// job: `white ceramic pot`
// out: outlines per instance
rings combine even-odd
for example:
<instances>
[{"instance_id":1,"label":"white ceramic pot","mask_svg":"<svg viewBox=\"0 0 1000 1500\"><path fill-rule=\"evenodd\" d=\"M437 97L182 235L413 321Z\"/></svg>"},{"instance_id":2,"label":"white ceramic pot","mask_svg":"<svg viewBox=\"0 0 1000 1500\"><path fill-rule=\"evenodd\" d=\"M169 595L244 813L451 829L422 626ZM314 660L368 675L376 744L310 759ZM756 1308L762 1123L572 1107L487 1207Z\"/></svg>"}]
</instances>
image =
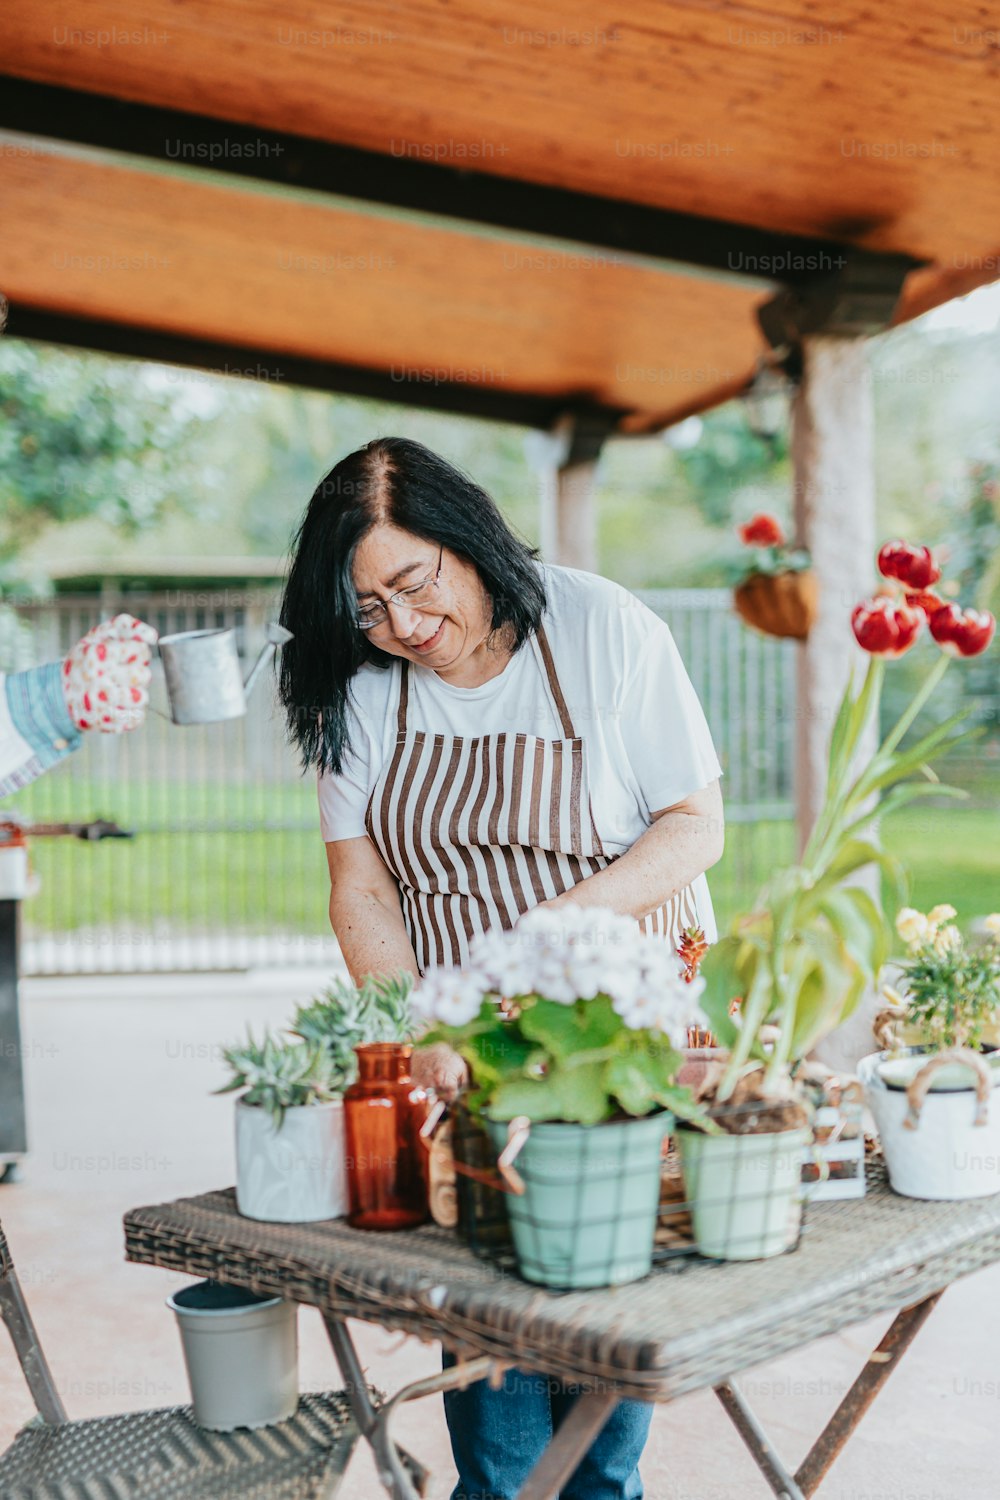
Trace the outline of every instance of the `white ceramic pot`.
<instances>
[{"instance_id":1,"label":"white ceramic pot","mask_svg":"<svg viewBox=\"0 0 1000 1500\"><path fill-rule=\"evenodd\" d=\"M287 1108L281 1127L277 1129L266 1109L237 1101L235 1114L236 1124L237 1203L240 1213L250 1218L272 1222L293 1223L323 1220L343 1216L348 1211L343 1102L339 1101Z\"/></svg>"},{"instance_id":2,"label":"white ceramic pot","mask_svg":"<svg viewBox=\"0 0 1000 1500\"><path fill-rule=\"evenodd\" d=\"M677 1131L686 1196L691 1206L694 1235L699 1252L708 1257L731 1261L765 1258L784 1253L796 1243L801 1223L803 1153L812 1139L812 1131L805 1127L787 1131L741 1135L721 1134L715 1137L685 1126Z\"/></svg>"},{"instance_id":3,"label":"white ceramic pot","mask_svg":"<svg viewBox=\"0 0 1000 1500\"><path fill-rule=\"evenodd\" d=\"M955 1200L987 1196L1000 1192L1000 1097L988 1087L989 1079L976 1090L976 1076L970 1068L965 1089L934 1087L930 1074L923 1082L930 1083L914 1111L911 1101L920 1076L909 1080L911 1088L891 1087L880 1075L880 1065L891 1061L884 1052L863 1057L857 1069L880 1138L891 1185L898 1194L926 1200ZM922 1068L934 1061L940 1081L952 1081L943 1069L954 1075L954 1063L937 1061L946 1054L918 1059Z\"/></svg>"}]
</instances>

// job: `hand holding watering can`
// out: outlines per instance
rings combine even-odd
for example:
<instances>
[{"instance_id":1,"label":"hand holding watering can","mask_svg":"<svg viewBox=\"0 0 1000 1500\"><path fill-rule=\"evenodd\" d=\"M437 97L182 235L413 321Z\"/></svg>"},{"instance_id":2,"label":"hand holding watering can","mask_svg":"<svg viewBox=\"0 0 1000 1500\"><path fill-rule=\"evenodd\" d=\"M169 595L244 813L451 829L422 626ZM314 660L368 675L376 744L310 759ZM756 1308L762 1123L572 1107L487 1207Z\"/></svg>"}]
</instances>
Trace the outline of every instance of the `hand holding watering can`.
<instances>
[{"instance_id":1,"label":"hand holding watering can","mask_svg":"<svg viewBox=\"0 0 1000 1500\"><path fill-rule=\"evenodd\" d=\"M156 629L127 614L120 614L112 620L102 622L93 628L73 646L62 665L63 692L70 718L78 729L117 734L136 728L142 723L148 699L151 647L157 640Z\"/></svg>"},{"instance_id":2,"label":"hand holding watering can","mask_svg":"<svg viewBox=\"0 0 1000 1500\"><path fill-rule=\"evenodd\" d=\"M158 641L155 628L124 613L94 627L73 647L63 663L63 690L70 716L77 728L117 734L136 728L143 722L147 707L178 725L220 722L243 716L247 707L246 697L278 647L292 638L292 633L273 621L267 628L267 642L244 683L233 629L207 629L172 634L159 641L170 708L169 715L149 704L151 646Z\"/></svg>"},{"instance_id":3,"label":"hand holding watering can","mask_svg":"<svg viewBox=\"0 0 1000 1500\"><path fill-rule=\"evenodd\" d=\"M292 632L272 621L266 629L267 641L244 683L234 629L226 628L189 631L162 637L159 643L170 707L170 717L176 725L189 725L224 721L244 716L247 708L247 698L264 667L273 657L277 649L292 639Z\"/></svg>"}]
</instances>

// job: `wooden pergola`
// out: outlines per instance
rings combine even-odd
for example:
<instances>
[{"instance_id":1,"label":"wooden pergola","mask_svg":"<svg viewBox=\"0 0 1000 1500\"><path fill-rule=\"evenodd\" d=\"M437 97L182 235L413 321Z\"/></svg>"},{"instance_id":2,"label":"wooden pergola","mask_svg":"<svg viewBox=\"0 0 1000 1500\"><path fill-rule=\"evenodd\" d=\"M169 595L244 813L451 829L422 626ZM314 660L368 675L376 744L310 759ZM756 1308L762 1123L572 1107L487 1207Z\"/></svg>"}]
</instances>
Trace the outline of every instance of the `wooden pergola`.
<instances>
[{"instance_id":1,"label":"wooden pergola","mask_svg":"<svg viewBox=\"0 0 1000 1500\"><path fill-rule=\"evenodd\" d=\"M776 9L764 25L739 6L637 1L615 22L592 0L548 10L476 0L374 0L363 6L324 0L89 0L8 0L0 10L0 289L11 299L10 335L404 402L552 430L555 557L586 568L595 560L590 496L595 459L605 439L655 432L742 393L768 363L794 376L795 515L801 541L812 548L824 590L820 619L800 653L798 799L804 829L822 793L824 741L851 655L844 628L845 605L869 587L873 537L871 383L864 378L864 338L995 278L1000 264L1000 139L994 121L999 60L982 12L952 3L892 0L838 23L806 7Z\"/></svg>"}]
</instances>

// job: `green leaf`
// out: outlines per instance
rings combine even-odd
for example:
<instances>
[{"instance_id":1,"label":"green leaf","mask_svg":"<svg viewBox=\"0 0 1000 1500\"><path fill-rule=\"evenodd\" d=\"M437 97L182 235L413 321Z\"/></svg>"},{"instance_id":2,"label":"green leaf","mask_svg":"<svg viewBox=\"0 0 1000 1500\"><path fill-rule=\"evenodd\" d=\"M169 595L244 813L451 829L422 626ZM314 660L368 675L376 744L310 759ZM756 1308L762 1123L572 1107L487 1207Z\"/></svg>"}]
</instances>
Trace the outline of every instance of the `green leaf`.
<instances>
[{"instance_id":1,"label":"green leaf","mask_svg":"<svg viewBox=\"0 0 1000 1500\"><path fill-rule=\"evenodd\" d=\"M743 995L744 989L740 960L747 946L740 937L728 936L720 940L709 949L703 960L700 971L707 984L699 1002L721 1047L732 1047L739 1031L729 1013L729 1004L734 997Z\"/></svg>"},{"instance_id":2,"label":"green leaf","mask_svg":"<svg viewBox=\"0 0 1000 1500\"><path fill-rule=\"evenodd\" d=\"M558 1120L562 1118L562 1104L552 1079L530 1079L519 1077L502 1082L492 1093L487 1108L491 1117L507 1121L521 1115L526 1116L533 1121Z\"/></svg>"},{"instance_id":3,"label":"green leaf","mask_svg":"<svg viewBox=\"0 0 1000 1500\"><path fill-rule=\"evenodd\" d=\"M902 752L879 752L856 782L851 792L851 801L865 797L875 790L895 784L921 768L933 754L949 752L958 745L978 736L981 732L980 728L974 727L953 735L952 731L972 712L972 705L968 705Z\"/></svg>"},{"instance_id":4,"label":"green leaf","mask_svg":"<svg viewBox=\"0 0 1000 1500\"><path fill-rule=\"evenodd\" d=\"M597 1124L613 1113L605 1081L606 1062L594 1062L567 1069L554 1068L545 1079L511 1079L500 1084L492 1098L489 1111L495 1118L508 1120L522 1113L534 1121L557 1120L585 1124Z\"/></svg>"},{"instance_id":5,"label":"green leaf","mask_svg":"<svg viewBox=\"0 0 1000 1500\"><path fill-rule=\"evenodd\" d=\"M473 1078L478 1085L492 1088L509 1078L522 1076L532 1063L544 1059L544 1052L531 1042L517 1034L511 1027L500 1020L494 1007L492 1024L460 1039L456 1039L457 1049L469 1065Z\"/></svg>"},{"instance_id":6,"label":"green leaf","mask_svg":"<svg viewBox=\"0 0 1000 1500\"><path fill-rule=\"evenodd\" d=\"M520 1028L524 1035L540 1043L558 1060L565 1061L577 1052L599 1050L613 1043L622 1030L622 1024L607 996L598 996L592 1000L567 1005L543 999L525 1007L520 1018Z\"/></svg>"},{"instance_id":7,"label":"green leaf","mask_svg":"<svg viewBox=\"0 0 1000 1500\"><path fill-rule=\"evenodd\" d=\"M667 1095L673 1088L673 1082L682 1060L665 1039L661 1044L651 1041L635 1046L613 1058L605 1068L605 1085L608 1092L616 1098L627 1114L638 1116L645 1115L654 1108L667 1102Z\"/></svg>"},{"instance_id":8,"label":"green leaf","mask_svg":"<svg viewBox=\"0 0 1000 1500\"><path fill-rule=\"evenodd\" d=\"M849 754L847 747L849 727L852 721L854 705L853 695L854 669L852 665L847 683L840 704L831 736L828 765L828 790L837 784Z\"/></svg>"},{"instance_id":9,"label":"green leaf","mask_svg":"<svg viewBox=\"0 0 1000 1500\"><path fill-rule=\"evenodd\" d=\"M851 838L839 845L831 857L826 870L814 889L817 892L833 889L844 878L869 864L876 864L887 877L898 899L897 905L905 905L908 887L906 875L898 859L881 848L870 840Z\"/></svg>"}]
</instances>

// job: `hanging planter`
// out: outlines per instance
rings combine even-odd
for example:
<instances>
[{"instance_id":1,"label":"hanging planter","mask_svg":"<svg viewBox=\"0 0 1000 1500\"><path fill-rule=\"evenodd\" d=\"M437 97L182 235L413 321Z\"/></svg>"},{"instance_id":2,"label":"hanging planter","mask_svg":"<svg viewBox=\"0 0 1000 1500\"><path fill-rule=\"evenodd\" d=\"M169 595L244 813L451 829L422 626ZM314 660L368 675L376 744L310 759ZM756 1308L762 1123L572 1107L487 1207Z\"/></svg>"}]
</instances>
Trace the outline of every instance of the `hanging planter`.
<instances>
[{"instance_id":1,"label":"hanging planter","mask_svg":"<svg viewBox=\"0 0 1000 1500\"><path fill-rule=\"evenodd\" d=\"M753 573L734 590L734 605L737 612L746 623L765 634L776 637L806 640L817 615L819 600L819 586L815 575L810 569L773 574Z\"/></svg>"},{"instance_id":2,"label":"hanging planter","mask_svg":"<svg viewBox=\"0 0 1000 1500\"><path fill-rule=\"evenodd\" d=\"M744 544L755 549L752 562L748 564L734 590L734 607L745 622L762 633L779 638L806 639L818 613L819 593L818 580L810 568L810 558L805 550L788 545L778 520L769 514L758 514L737 530Z\"/></svg>"}]
</instances>

